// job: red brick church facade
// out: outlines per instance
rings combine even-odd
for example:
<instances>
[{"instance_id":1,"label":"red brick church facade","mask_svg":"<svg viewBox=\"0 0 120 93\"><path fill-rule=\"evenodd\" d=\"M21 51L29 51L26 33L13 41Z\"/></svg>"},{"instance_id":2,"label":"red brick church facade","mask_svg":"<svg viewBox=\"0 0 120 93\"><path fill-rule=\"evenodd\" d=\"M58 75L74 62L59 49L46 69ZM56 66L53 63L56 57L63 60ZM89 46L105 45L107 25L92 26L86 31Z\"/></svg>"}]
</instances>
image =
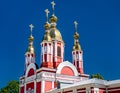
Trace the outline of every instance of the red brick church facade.
<instances>
[{"instance_id":1,"label":"red brick church facade","mask_svg":"<svg viewBox=\"0 0 120 93\"><path fill-rule=\"evenodd\" d=\"M30 28L31 34L29 38L29 43L28 48L25 54L25 70L24 75L20 77L19 92L20 93L120 93L120 80L109 81L97 79L89 79L89 75L88 75L84 73L83 62L83 52L80 45L79 40L79 35L77 31L77 22L74 22L76 31L74 35L74 39L73 50L71 51L72 55L72 62L66 61L64 59L64 49L65 45L60 32L57 28L57 18L54 13L54 7L55 3L53 1L52 4L51 2L52 6L53 13L50 18L50 23L48 20L48 15L49 11L47 10L45 11L46 13L47 20L44 26L45 30L45 32L41 44L40 42L41 50L41 65L42 66L38 67L35 61L36 56L34 50L33 44L34 38L32 34L32 31L34 26L31 23Z\"/></svg>"}]
</instances>

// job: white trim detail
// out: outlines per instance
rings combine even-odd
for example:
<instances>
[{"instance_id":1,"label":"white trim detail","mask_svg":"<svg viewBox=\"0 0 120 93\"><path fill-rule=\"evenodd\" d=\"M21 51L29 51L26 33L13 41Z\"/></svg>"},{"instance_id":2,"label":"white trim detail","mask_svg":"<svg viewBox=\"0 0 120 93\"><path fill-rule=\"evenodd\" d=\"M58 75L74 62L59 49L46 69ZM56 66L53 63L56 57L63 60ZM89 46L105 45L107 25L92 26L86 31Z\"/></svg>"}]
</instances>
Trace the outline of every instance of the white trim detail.
<instances>
[{"instance_id":1,"label":"white trim detail","mask_svg":"<svg viewBox=\"0 0 120 93\"><path fill-rule=\"evenodd\" d=\"M71 63L67 61L65 61L63 62L58 65L56 73L61 74L61 70L66 66L70 67L73 71L75 76L78 76L78 72L75 66Z\"/></svg>"},{"instance_id":2,"label":"white trim detail","mask_svg":"<svg viewBox=\"0 0 120 93\"><path fill-rule=\"evenodd\" d=\"M27 76L29 71L32 67L34 70L35 75L36 73L36 67L34 63L30 63L30 64L27 68L25 75L26 78Z\"/></svg>"},{"instance_id":3,"label":"white trim detail","mask_svg":"<svg viewBox=\"0 0 120 93\"><path fill-rule=\"evenodd\" d=\"M41 89L41 93L44 93L45 87L45 81L41 81L41 86L42 84Z\"/></svg>"}]
</instances>

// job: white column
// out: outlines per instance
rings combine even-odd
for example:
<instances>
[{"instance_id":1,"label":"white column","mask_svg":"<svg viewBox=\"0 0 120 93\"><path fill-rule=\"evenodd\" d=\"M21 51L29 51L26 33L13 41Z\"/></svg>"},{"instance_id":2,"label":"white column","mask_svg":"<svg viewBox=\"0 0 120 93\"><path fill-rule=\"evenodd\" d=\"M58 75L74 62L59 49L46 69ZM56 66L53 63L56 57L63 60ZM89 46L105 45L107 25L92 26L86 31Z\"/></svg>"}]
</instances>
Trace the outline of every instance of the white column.
<instances>
[{"instance_id":1,"label":"white column","mask_svg":"<svg viewBox=\"0 0 120 93\"><path fill-rule=\"evenodd\" d=\"M55 40L55 52L54 50L55 54L55 61L57 61L57 42Z\"/></svg>"},{"instance_id":2,"label":"white column","mask_svg":"<svg viewBox=\"0 0 120 93\"><path fill-rule=\"evenodd\" d=\"M64 44L63 46L63 62L64 60Z\"/></svg>"},{"instance_id":3,"label":"white column","mask_svg":"<svg viewBox=\"0 0 120 93\"><path fill-rule=\"evenodd\" d=\"M54 82L52 80L52 89L54 89Z\"/></svg>"},{"instance_id":4,"label":"white column","mask_svg":"<svg viewBox=\"0 0 120 93\"><path fill-rule=\"evenodd\" d=\"M43 56L43 60L42 60L44 63L44 47L45 47L43 43L42 49L43 53L42 54Z\"/></svg>"},{"instance_id":5,"label":"white column","mask_svg":"<svg viewBox=\"0 0 120 93\"><path fill-rule=\"evenodd\" d=\"M45 81L41 81L41 86L42 84L41 89L41 93L44 93L45 87Z\"/></svg>"},{"instance_id":6,"label":"white column","mask_svg":"<svg viewBox=\"0 0 120 93\"><path fill-rule=\"evenodd\" d=\"M24 86L24 93L26 93L26 83L24 82L25 83Z\"/></svg>"},{"instance_id":7,"label":"white column","mask_svg":"<svg viewBox=\"0 0 120 93\"><path fill-rule=\"evenodd\" d=\"M61 53L62 63L63 61L63 44L61 42Z\"/></svg>"},{"instance_id":8,"label":"white column","mask_svg":"<svg viewBox=\"0 0 120 93\"><path fill-rule=\"evenodd\" d=\"M49 52L49 48L48 50L49 47L47 42L46 50L47 62L49 61L48 57L49 55L48 56Z\"/></svg>"},{"instance_id":9,"label":"white column","mask_svg":"<svg viewBox=\"0 0 120 93\"><path fill-rule=\"evenodd\" d=\"M72 51L72 62L74 65L74 55Z\"/></svg>"},{"instance_id":10,"label":"white column","mask_svg":"<svg viewBox=\"0 0 120 93\"><path fill-rule=\"evenodd\" d=\"M52 49L52 45L50 45L50 62L52 62L52 51L53 53Z\"/></svg>"},{"instance_id":11,"label":"white column","mask_svg":"<svg viewBox=\"0 0 120 93\"><path fill-rule=\"evenodd\" d=\"M78 55L79 59L78 57L79 61L79 69L80 67L81 61L81 57L80 59L81 55L79 50Z\"/></svg>"},{"instance_id":12,"label":"white column","mask_svg":"<svg viewBox=\"0 0 120 93\"><path fill-rule=\"evenodd\" d=\"M76 61L77 63L76 58L77 60L76 55L76 50L75 52L74 56L75 54L74 61L75 59L74 63L75 61L75 67L77 67Z\"/></svg>"}]
</instances>

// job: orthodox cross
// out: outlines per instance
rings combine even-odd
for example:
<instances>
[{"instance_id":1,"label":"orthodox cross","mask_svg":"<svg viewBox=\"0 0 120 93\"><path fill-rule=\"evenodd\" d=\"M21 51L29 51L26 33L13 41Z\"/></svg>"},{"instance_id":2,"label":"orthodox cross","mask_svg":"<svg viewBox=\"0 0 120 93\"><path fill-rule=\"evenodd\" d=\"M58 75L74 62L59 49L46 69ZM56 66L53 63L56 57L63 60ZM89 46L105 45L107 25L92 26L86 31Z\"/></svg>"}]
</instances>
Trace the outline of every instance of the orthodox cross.
<instances>
[{"instance_id":1,"label":"orthodox cross","mask_svg":"<svg viewBox=\"0 0 120 93\"><path fill-rule=\"evenodd\" d=\"M32 31L34 27L31 23L29 26L30 27L31 35L32 37Z\"/></svg>"},{"instance_id":2,"label":"orthodox cross","mask_svg":"<svg viewBox=\"0 0 120 93\"><path fill-rule=\"evenodd\" d=\"M54 8L55 4L54 1L51 2L53 13L54 15Z\"/></svg>"},{"instance_id":3,"label":"orthodox cross","mask_svg":"<svg viewBox=\"0 0 120 93\"><path fill-rule=\"evenodd\" d=\"M47 21L48 23L48 14L50 13L48 9L45 10Z\"/></svg>"},{"instance_id":4,"label":"orthodox cross","mask_svg":"<svg viewBox=\"0 0 120 93\"><path fill-rule=\"evenodd\" d=\"M78 25L77 21L74 21L75 29L77 33L77 25Z\"/></svg>"}]
</instances>

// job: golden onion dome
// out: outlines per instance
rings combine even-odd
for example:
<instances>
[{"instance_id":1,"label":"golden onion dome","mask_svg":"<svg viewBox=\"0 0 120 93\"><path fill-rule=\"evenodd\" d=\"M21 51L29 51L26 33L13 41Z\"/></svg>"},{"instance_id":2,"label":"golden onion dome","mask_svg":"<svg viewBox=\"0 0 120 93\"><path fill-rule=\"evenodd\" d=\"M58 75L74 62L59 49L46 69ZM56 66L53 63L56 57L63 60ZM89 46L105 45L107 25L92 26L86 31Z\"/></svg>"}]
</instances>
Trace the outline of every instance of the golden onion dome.
<instances>
[{"instance_id":1,"label":"golden onion dome","mask_svg":"<svg viewBox=\"0 0 120 93\"><path fill-rule=\"evenodd\" d=\"M27 52L25 53L29 53L34 54L34 50L33 46L29 46Z\"/></svg>"},{"instance_id":2,"label":"golden onion dome","mask_svg":"<svg viewBox=\"0 0 120 93\"><path fill-rule=\"evenodd\" d=\"M57 18L55 15L52 15L50 18L50 22L52 23L56 23L58 19Z\"/></svg>"},{"instance_id":3,"label":"golden onion dome","mask_svg":"<svg viewBox=\"0 0 120 93\"><path fill-rule=\"evenodd\" d=\"M33 42L31 41L30 40L28 48L25 54L25 55L29 53L34 54L35 52L34 51ZM30 39L30 38L29 37L29 39Z\"/></svg>"},{"instance_id":4,"label":"golden onion dome","mask_svg":"<svg viewBox=\"0 0 120 93\"><path fill-rule=\"evenodd\" d=\"M47 41L48 42L52 41L52 40L48 31L46 32L45 33L42 41Z\"/></svg>"},{"instance_id":5,"label":"golden onion dome","mask_svg":"<svg viewBox=\"0 0 120 93\"><path fill-rule=\"evenodd\" d=\"M79 38L79 34L76 32L75 31L74 38L77 39Z\"/></svg>"},{"instance_id":6,"label":"golden onion dome","mask_svg":"<svg viewBox=\"0 0 120 93\"><path fill-rule=\"evenodd\" d=\"M34 39L35 38L31 35L28 39L29 41L33 41Z\"/></svg>"},{"instance_id":7,"label":"golden onion dome","mask_svg":"<svg viewBox=\"0 0 120 93\"><path fill-rule=\"evenodd\" d=\"M62 38L60 31L56 28L51 28L50 31L50 35L53 41L54 40L63 41Z\"/></svg>"},{"instance_id":8,"label":"golden onion dome","mask_svg":"<svg viewBox=\"0 0 120 93\"><path fill-rule=\"evenodd\" d=\"M47 31L50 27L50 25L47 21L44 26L44 27Z\"/></svg>"},{"instance_id":9,"label":"golden onion dome","mask_svg":"<svg viewBox=\"0 0 120 93\"><path fill-rule=\"evenodd\" d=\"M73 37L74 37L74 43L73 50L81 50L81 46L80 46L79 42L78 38L79 40L79 35L76 31Z\"/></svg>"},{"instance_id":10,"label":"golden onion dome","mask_svg":"<svg viewBox=\"0 0 120 93\"><path fill-rule=\"evenodd\" d=\"M50 24L47 22L49 21L47 21L44 26L44 27L46 31L43 37L43 40L41 41L45 41L50 42L51 40L51 38L49 32Z\"/></svg>"},{"instance_id":11,"label":"golden onion dome","mask_svg":"<svg viewBox=\"0 0 120 93\"><path fill-rule=\"evenodd\" d=\"M77 50L81 50L81 47L79 43L76 43L73 47L73 51Z\"/></svg>"}]
</instances>

